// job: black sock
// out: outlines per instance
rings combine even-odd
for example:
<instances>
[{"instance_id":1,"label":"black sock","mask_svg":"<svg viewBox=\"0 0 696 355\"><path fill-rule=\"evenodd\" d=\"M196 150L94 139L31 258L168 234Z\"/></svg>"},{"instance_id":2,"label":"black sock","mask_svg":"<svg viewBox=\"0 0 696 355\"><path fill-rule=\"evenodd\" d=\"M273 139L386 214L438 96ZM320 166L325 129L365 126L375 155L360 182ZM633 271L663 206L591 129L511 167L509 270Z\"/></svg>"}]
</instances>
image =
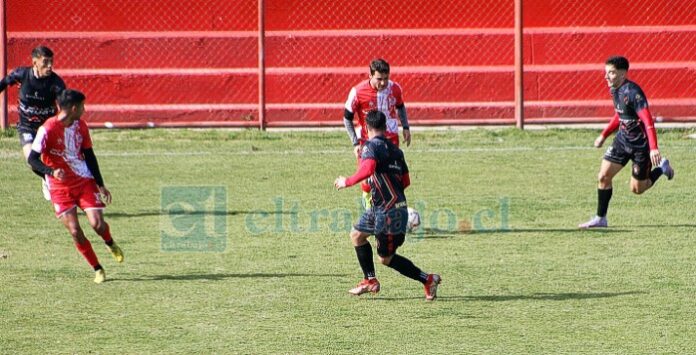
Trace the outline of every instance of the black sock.
<instances>
[{"instance_id":1,"label":"black sock","mask_svg":"<svg viewBox=\"0 0 696 355\"><path fill-rule=\"evenodd\" d=\"M95 272L104 268L99 264L98 263L95 267L94 265L94 270Z\"/></svg>"},{"instance_id":2,"label":"black sock","mask_svg":"<svg viewBox=\"0 0 696 355\"><path fill-rule=\"evenodd\" d=\"M395 253L392 257L389 267L394 269L403 275L412 279L419 281L424 284L426 283L427 279L427 273L422 272L419 268L414 265L410 260Z\"/></svg>"},{"instance_id":3,"label":"black sock","mask_svg":"<svg viewBox=\"0 0 696 355\"><path fill-rule=\"evenodd\" d=\"M598 189L598 199L597 216L602 217L606 216L610 200L612 196L613 189L610 188L606 190Z\"/></svg>"},{"instance_id":4,"label":"black sock","mask_svg":"<svg viewBox=\"0 0 696 355\"><path fill-rule=\"evenodd\" d=\"M110 247L114 244L114 242L112 238L111 240L107 241L105 241L105 244Z\"/></svg>"},{"instance_id":5,"label":"black sock","mask_svg":"<svg viewBox=\"0 0 696 355\"><path fill-rule=\"evenodd\" d=\"M365 279L375 277L375 269L373 257L373 252L369 242L361 246L356 246L355 248L358 260L361 268L364 274Z\"/></svg>"},{"instance_id":6,"label":"black sock","mask_svg":"<svg viewBox=\"0 0 696 355\"><path fill-rule=\"evenodd\" d=\"M654 184L659 178L659 177L663 175L663 171L662 168L658 167L657 167L650 172L649 177L652 183Z\"/></svg>"},{"instance_id":7,"label":"black sock","mask_svg":"<svg viewBox=\"0 0 696 355\"><path fill-rule=\"evenodd\" d=\"M33 174L34 173L42 179L45 179L45 175L40 172L36 170L32 169Z\"/></svg>"}]
</instances>

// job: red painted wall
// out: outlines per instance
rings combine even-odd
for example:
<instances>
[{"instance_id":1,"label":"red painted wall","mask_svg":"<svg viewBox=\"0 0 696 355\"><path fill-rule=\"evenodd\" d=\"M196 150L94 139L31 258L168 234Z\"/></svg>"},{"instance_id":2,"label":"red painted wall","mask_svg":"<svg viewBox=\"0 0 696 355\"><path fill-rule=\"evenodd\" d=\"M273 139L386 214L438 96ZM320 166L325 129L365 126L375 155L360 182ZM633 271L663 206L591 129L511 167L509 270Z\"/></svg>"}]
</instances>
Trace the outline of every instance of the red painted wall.
<instances>
[{"instance_id":1,"label":"red painted wall","mask_svg":"<svg viewBox=\"0 0 696 355\"><path fill-rule=\"evenodd\" d=\"M340 124L341 108L350 87L367 76L367 63L374 57L385 57L392 65L392 78L402 84L411 116L415 121L495 119L507 123L513 115L513 0L410 0L354 1L266 0L266 37L267 95L269 124ZM38 44L46 44L56 52L56 70L70 86L86 90L93 119L116 122L161 122L214 121L253 125L257 95L257 0L214 1L56 0L49 6L39 1L10 1L7 6L9 68L29 64L29 51ZM668 117L696 116L696 4L689 1L589 0L578 4L546 0L525 0L525 92L527 117L543 119L610 116L611 107L603 77L603 61L611 54L625 54L634 66L629 75L643 86L655 110ZM16 90L10 89L10 103L16 102Z\"/></svg>"}]
</instances>

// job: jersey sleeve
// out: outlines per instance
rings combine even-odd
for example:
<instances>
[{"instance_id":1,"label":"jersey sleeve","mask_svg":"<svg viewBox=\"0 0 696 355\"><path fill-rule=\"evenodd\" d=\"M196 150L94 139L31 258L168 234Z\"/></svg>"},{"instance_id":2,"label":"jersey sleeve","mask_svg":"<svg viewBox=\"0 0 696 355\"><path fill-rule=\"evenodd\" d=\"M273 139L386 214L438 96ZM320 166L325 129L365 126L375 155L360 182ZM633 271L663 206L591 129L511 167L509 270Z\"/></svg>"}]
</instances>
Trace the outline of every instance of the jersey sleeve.
<instances>
[{"instance_id":1,"label":"jersey sleeve","mask_svg":"<svg viewBox=\"0 0 696 355\"><path fill-rule=\"evenodd\" d=\"M33 141L32 146L32 150L38 153L42 153L44 149L46 144L47 134L46 128L44 126L40 126L38 130L35 138Z\"/></svg>"},{"instance_id":2,"label":"jersey sleeve","mask_svg":"<svg viewBox=\"0 0 696 355\"><path fill-rule=\"evenodd\" d=\"M56 75L56 79L54 84L51 89L51 90L57 97L64 89L65 91L66 87L65 83L62 78L55 74L53 75Z\"/></svg>"},{"instance_id":3,"label":"jersey sleeve","mask_svg":"<svg viewBox=\"0 0 696 355\"><path fill-rule=\"evenodd\" d=\"M639 88L637 88L631 92L629 96L629 101L632 105L636 113L640 112L644 109L648 108L648 102L643 91Z\"/></svg>"},{"instance_id":4,"label":"jersey sleeve","mask_svg":"<svg viewBox=\"0 0 696 355\"><path fill-rule=\"evenodd\" d=\"M375 150L372 143L368 140L363 146L362 148L361 157L362 160L371 159L375 160L377 159L376 155Z\"/></svg>"},{"instance_id":5,"label":"jersey sleeve","mask_svg":"<svg viewBox=\"0 0 696 355\"><path fill-rule=\"evenodd\" d=\"M87 125L85 121L83 120L79 120L79 130L82 137L82 144L81 149L87 149L92 148L92 142L90 133Z\"/></svg>"},{"instance_id":6,"label":"jersey sleeve","mask_svg":"<svg viewBox=\"0 0 696 355\"><path fill-rule=\"evenodd\" d=\"M346 102L344 106L345 110L351 113L355 113L357 108L357 91L355 87L353 87L350 91Z\"/></svg>"},{"instance_id":7,"label":"jersey sleeve","mask_svg":"<svg viewBox=\"0 0 696 355\"><path fill-rule=\"evenodd\" d=\"M21 82L21 78L24 76L26 68L22 67L16 69L0 81L0 91L4 91L7 87L15 84L19 82Z\"/></svg>"}]
</instances>

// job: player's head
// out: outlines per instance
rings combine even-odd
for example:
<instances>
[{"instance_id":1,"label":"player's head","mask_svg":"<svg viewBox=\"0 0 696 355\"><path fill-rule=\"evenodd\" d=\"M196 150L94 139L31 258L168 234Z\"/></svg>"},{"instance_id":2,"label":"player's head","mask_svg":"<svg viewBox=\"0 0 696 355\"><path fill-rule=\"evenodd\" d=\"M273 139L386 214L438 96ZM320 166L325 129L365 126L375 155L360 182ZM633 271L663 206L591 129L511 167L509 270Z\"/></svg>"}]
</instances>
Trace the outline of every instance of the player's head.
<instances>
[{"instance_id":1,"label":"player's head","mask_svg":"<svg viewBox=\"0 0 696 355\"><path fill-rule=\"evenodd\" d=\"M390 71L390 65L383 59L379 58L373 60L370 64L370 85L378 91L380 91L387 87Z\"/></svg>"},{"instance_id":2,"label":"player's head","mask_svg":"<svg viewBox=\"0 0 696 355\"><path fill-rule=\"evenodd\" d=\"M38 46L32 50L31 57L32 55L32 65L37 76L41 78L48 76L52 73L53 63L53 58L54 54L48 47L42 46Z\"/></svg>"},{"instance_id":3,"label":"player's head","mask_svg":"<svg viewBox=\"0 0 696 355\"><path fill-rule=\"evenodd\" d=\"M57 99L61 112L59 116L61 120L69 120L65 122L69 125L74 121L80 119L80 118L84 112L84 102L86 98L82 92L71 89L65 89L58 95Z\"/></svg>"},{"instance_id":4,"label":"player's head","mask_svg":"<svg viewBox=\"0 0 696 355\"><path fill-rule=\"evenodd\" d=\"M384 113L380 111L376 110L372 110L367 113L366 118L366 122L368 130L368 136L371 138L378 135L382 134L386 129L386 117Z\"/></svg>"},{"instance_id":5,"label":"player's head","mask_svg":"<svg viewBox=\"0 0 696 355\"><path fill-rule=\"evenodd\" d=\"M611 56L606 60L605 65L605 79L607 83L610 88L617 88L622 85L625 79L626 79L626 75L629 68L629 62L625 57L621 56Z\"/></svg>"}]
</instances>

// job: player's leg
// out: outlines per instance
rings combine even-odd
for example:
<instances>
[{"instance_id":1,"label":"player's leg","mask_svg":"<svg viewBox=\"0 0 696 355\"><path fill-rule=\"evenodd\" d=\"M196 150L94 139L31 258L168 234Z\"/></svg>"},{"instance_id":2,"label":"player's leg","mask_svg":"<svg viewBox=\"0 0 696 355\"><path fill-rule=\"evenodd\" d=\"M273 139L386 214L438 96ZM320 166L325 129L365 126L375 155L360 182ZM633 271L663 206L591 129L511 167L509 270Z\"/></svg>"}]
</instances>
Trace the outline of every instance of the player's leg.
<instances>
[{"instance_id":1,"label":"player's leg","mask_svg":"<svg viewBox=\"0 0 696 355\"><path fill-rule=\"evenodd\" d=\"M103 210L106 206L101 200L98 188L94 182L90 182L83 185L81 190L78 204L85 212L91 227L104 241L111 253L118 263L123 262L124 255L121 249L112 238L109 224L104 219Z\"/></svg>"},{"instance_id":2,"label":"player's leg","mask_svg":"<svg viewBox=\"0 0 696 355\"><path fill-rule=\"evenodd\" d=\"M77 250L81 253L90 266L95 270L95 277L94 281L97 283L102 283L105 279L105 274L103 269L99 262L90 242L85 236L83 231L80 226L77 214L77 209L76 206L64 212L59 217L72 237Z\"/></svg>"},{"instance_id":3,"label":"player's leg","mask_svg":"<svg viewBox=\"0 0 696 355\"><path fill-rule=\"evenodd\" d=\"M648 150L636 152L634 159L631 183L630 184L632 193L641 194L651 188L662 175L665 175L670 181L674 175L674 171L671 166L668 159L664 158L661 160L660 165L651 170L651 164Z\"/></svg>"},{"instance_id":4,"label":"player's leg","mask_svg":"<svg viewBox=\"0 0 696 355\"><path fill-rule=\"evenodd\" d=\"M25 161L27 163L29 155L31 152L32 144L36 134L34 131L26 129L18 129L18 132L20 143ZM50 201L50 195L48 185L47 185L45 176L41 172L31 169L33 173L40 177L42 180L42 192L45 199Z\"/></svg>"},{"instance_id":5,"label":"player's leg","mask_svg":"<svg viewBox=\"0 0 696 355\"><path fill-rule=\"evenodd\" d=\"M380 291L380 285L376 277L372 248L367 238L374 233L374 212L371 210L366 210L363 214L356 225L353 228L350 234L352 245L354 246L359 264L364 275L364 279L359 282L357 286L349 290L349 294L360 295L367 292L376 293Z\"/></svg>"},{"instance_id":6,"label":"player's leg","mask_svg":"<svg viewBox=\"0 0 696 355\"><path fill-rule=\"evenodd\" d=\"M613 192L613 178L625 165L629 161L630 157L619 143L615 140L612 145L607 150L603 158L598 175L597 195L598 195L597 211L595 216L588 221L577 226L582 229L595 228L603 228L608 226L606 217L609 205Z\"/></svg>"},{"instance_id":7,"label":"player's leg","mask_svg":"<svg viewBox=\"0 0 696 355\"><path fill-rule=\"evenodd\" d=\"M381 263L395 270L401 274L407 277L420 282L424 285L425 292L427 300L432 300L436 298L437 288L441 280L440 276L436 274L430 274L423 271L410 260L396 253L397 249L405 242L405 228L408 217L408 211L404 208L390 210L389 214L383 218L377 217L375 225L378 257Z\"/></svg>"}]
</instances>

